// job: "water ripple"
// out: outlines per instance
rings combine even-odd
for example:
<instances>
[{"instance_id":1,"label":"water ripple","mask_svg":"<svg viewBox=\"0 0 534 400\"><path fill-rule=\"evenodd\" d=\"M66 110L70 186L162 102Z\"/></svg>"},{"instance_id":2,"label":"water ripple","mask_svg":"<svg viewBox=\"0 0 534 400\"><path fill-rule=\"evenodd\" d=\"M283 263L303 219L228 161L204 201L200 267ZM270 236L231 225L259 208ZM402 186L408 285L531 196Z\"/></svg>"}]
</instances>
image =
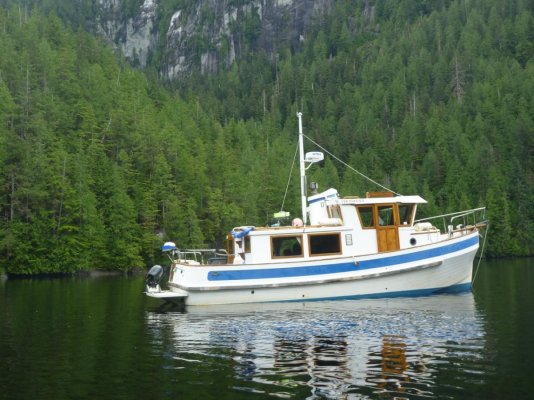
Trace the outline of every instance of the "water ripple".
<instances>
[{"instance_id":1,"label":"water ripple","mask_svg":"<svg viewBox=\"0 0 534 400\"><path fill-rule=\"evenodd\" d=\"M487 378L488 364L481 355L485 348L484 316L477 312L472 294L464 294L406 299L296 303L202 307L193 307L184 312L146 312L147 323L155 348L164 353L169 367L185 368L192 363L201 363L209 370L218 370L223 365L230 368L228 379L234 380L233 391L285 398L292 397L295 393L308 398L361 398L383 396L390 398L429 398L437 396L446 381L456 391L462 391L463 381L450 380L450 372L461 371L462 380L469 379L471 384L483 384Z\"/></svg>"}]
</instances>

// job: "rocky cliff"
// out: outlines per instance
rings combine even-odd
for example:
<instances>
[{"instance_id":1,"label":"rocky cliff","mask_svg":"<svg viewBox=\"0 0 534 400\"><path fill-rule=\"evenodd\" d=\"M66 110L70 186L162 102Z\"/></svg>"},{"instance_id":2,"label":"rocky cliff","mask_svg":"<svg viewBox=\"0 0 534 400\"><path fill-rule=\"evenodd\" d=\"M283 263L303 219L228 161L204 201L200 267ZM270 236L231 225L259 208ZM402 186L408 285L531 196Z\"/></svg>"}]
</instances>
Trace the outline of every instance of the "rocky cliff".
<instances>
[{"instance_id":1,"label":"rocky cliff","mask_svg":"<svg viewBox=\"0 0 534 400\"><path fill-rule=\"evenodd\" d=\"M97 33L100 33L113 43L125 56L136 64L142 67L146 66L149 58L156 48L158 35L157 20L158 0L145 0L136 12L134 16L126 17L120 0L97 0L98 13L98 17L96 25Z\"/></svg>"},{"instance_id":2,"label":"rocky cliff","mask_svg":"<svg viewBox=\"0 0 534 400\"><path fill-rule=\"evenodd\" d=\"M172 79L190 71L200 71L204 73L215 73L221 68L227 68L237 59L250 52L264 52L272 57L276 57L278 46L289 45L293 48L298 48L299 44L306 40L307 29L314 20L325 15L333 4L335 0L213 0L177 1L180 6L170 10L164 8L161 0L144 0L131 16L125 17L121 0L96 0L100 15L96 25L98 30L121 50L123 54L135 64L144 67L157 57L156 64L162 76Z\"/></svg>"}]
</instances>

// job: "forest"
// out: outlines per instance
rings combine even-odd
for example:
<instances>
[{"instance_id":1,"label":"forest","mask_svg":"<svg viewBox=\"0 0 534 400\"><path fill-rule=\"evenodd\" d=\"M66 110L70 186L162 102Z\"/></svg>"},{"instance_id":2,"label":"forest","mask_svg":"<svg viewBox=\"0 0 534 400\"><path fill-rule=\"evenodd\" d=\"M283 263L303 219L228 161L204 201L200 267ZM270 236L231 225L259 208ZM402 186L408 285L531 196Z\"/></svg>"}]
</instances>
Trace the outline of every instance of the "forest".
<instances>
[{"instance_id":1,"label":"forest","mask_svg":"<svg viewBox=\"0 0 534 400\"><path fill-rule=\"evenodd\" d=\"M280 210L295 150L297 126L296 111L303 111L305 134L356 169L401 194L419 194L429 202L419 210L420 217L486 205L490 222L486 257L534 255L534 4L529 1L486 0L428 1L376 1L373 19L365 15L363 1L339 0L326 18L317 18L303 43L282 45L275 59L256 46L251 33L244 56L216 75L191 74L187 79L166 81L159 78L154 66L144 71L133 68L102 40L63 20L55 12L4 6L0 8L0 266L9 274L67 273L92 269L127 271L150 266L160 259L160 245L168 239L183 247L219 247L233 225L264 225ZM327 156L325 161L309 171L321 189L336 187L342 195L361 194L377 188ZM299 207L297 171L293 171L293 180L283 208L297 215Z\"/></svg>"}]
</instances>

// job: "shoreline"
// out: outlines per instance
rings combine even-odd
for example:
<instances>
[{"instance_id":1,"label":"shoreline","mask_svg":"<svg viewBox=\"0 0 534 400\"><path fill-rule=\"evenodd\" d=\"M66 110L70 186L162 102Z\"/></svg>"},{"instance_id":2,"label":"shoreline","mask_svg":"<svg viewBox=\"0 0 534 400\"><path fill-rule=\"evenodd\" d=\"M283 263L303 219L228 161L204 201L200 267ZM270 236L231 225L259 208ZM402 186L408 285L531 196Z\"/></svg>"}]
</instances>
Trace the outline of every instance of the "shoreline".
<instances>
[{"instance_id":1,"label":"shoreline","mask_svg":"<svg viewBox=\"0 0 534 400\"><path fill-rule=\"evenodd\" d=\"M53 279L76 278L99 278L104 277L125 276L132 277L146 275L147 269L138 267L127 270L102 270L98 269L84 270L72 272L53 272L47 273L25 274L11 274L2 269L0 275L0 280L4 281L7 280L16 280L33 279L37 280L42 279Z\"/></svg>"}]
</instances>

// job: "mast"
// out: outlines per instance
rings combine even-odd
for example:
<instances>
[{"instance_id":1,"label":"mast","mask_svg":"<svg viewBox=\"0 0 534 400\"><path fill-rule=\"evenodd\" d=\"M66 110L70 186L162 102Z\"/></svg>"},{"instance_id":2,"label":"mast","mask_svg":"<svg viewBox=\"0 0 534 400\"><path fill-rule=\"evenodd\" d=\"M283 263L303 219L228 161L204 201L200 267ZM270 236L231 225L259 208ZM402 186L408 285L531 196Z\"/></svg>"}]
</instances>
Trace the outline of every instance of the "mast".
<instances>
[{"instance_id":1,"label":"mast","mask_svg":"<svg viewBox=\"0 0 534 400\"><path fill-rule=\"evenodd\" d=\"M306 205L307 201L306 194L306 183L304 151L303 137L302 120L302 113L297 111L297 115L299 126L299 144L300 166L301 193L302 220L305 227L307 220Z\"/></svg>"}]
</instances>

